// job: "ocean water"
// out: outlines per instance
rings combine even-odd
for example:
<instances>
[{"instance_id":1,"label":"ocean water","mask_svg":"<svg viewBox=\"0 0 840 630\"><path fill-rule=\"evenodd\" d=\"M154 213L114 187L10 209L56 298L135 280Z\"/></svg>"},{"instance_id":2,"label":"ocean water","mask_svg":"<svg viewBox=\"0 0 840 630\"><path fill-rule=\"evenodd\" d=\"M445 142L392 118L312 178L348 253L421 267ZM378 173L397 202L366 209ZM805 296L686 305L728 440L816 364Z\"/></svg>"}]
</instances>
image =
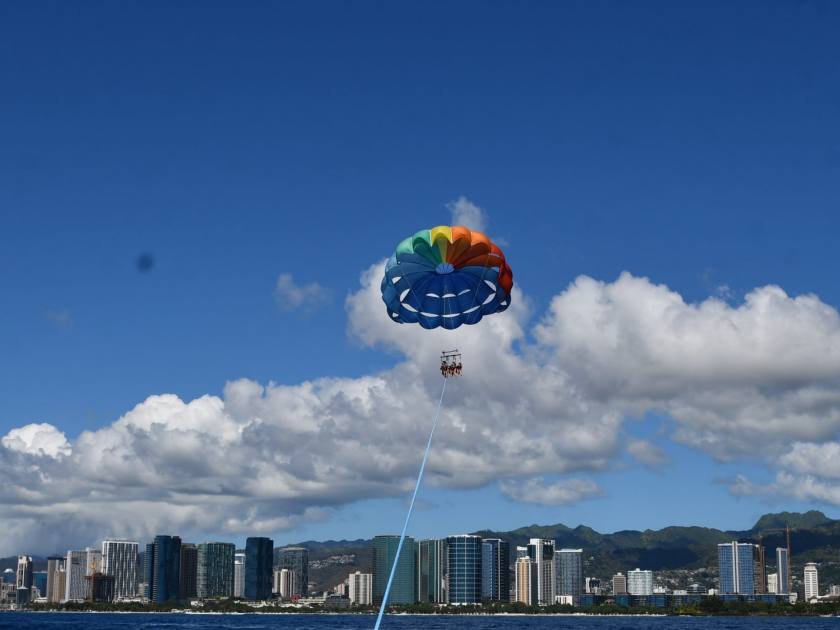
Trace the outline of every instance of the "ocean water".
<instances>
[{"instance_id":1,"label":"ocean water","mask_svg":"<svg viewBox=\"0 0 840 630\"><path fill-rule=\"evenodd\" d=\"M565 630L783 630L840 630L840 618L728 617L620 617L550 616L542 617L520 616L397 616L386 617L380 630L441 630L445 629L486 630ZM24 613L0 613L0 629L123 630L208 630L212 629L233 630L372 630L375 620L374 616L347 615L275 615L241 614L226 615L198 614Z\"/></svg>"}]
</instances>

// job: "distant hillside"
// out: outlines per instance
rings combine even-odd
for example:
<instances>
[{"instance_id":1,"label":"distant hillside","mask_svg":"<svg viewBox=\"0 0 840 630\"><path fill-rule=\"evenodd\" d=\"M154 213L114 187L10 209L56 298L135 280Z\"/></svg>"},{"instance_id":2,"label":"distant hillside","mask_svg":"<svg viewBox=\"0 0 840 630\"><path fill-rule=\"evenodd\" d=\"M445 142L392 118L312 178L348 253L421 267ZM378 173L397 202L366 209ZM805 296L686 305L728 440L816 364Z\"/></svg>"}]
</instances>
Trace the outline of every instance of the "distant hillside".
<instances>
[{"instance_id":1,"label":"distant hillside","mask_svg":"<svg viewBox=\"0 0 840 630\"><path fill-rule=\"evenodd\" d=\"M782 528L789 527L797 529L809 529L832 524L834 521L819 511L812 510L805 513L800 513L784 512L773 514L767 514L761 517L756 523L751 531L759 531L776 528Z\"/></svg>"},{"instance_id":2,"label":"distant hillside","mask_svg":"<svg viewBox=\"0 0 840 630\"><path fill-rule=\"evenodd\" d=\"M530 538L547 538L556 540L557 548L584 548L585 574L603 578L638 567L659 571L701 570L707 568L710 574L717 574L717 544L734 540L758 542L758 535L764 532L763 543L768 550L768 564L772 564L773 548L786 544L784 532L769 532L765 530L784 528L787 523L792 529L792 545L794 569L809 561L822 562L820 581L824 583L840 582L840 520L834 520L815 510L804 514L784 512L762 516L750 530L728 530L691 526L674 526L656 530L626 530L608 534L602 534L586 526L570 528L564 524L527 526L510 531L481 530L473 533L486 538L500 538L510 543L512 554L516 546L526 544ZM357 557L352 563L313 568L310 573L313 588L325 589L339 583L352 570L370 571L372 565L371 540L308 542L299 544L309 549L312 561L353 554Z\"/></svg>"}]
</instances>

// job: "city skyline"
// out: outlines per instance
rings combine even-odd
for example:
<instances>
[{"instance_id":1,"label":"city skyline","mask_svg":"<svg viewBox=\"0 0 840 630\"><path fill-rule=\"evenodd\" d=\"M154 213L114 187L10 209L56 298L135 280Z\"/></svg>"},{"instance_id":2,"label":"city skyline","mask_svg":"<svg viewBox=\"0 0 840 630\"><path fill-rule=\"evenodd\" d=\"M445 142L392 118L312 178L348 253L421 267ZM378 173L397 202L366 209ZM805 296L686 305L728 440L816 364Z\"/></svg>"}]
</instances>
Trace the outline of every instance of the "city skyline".
<instances>
[{"instance_id":1,"label":"city skyline","mask_svg":"<svg viewBox=\"0 0 840 630\"><path fill-rule=\"evenodd\" d=\"M704 526L746 528L764 511L820 509L840 516L840 292L835 275L840 179L835 4L789 3L772 9L714 1L700 5L600 3L409 5L334 5L329 12L304 3L258 3L245 7L184 3L104 3L61 12L48 3L11 2L0 25L0 43L14 62L4 75L6 129L0 151L0 347L6 360L0 362L0 555L62 553L117 534L146 543L161 532L176 532L184 540L226 540L241 547L250 535L284 545L398 531L438 397L440 352L458 345L464 373L450 383L410 533L416 540L535 523L586 523L600 531L659 529L675 519L669 496L685 496L678 520ZM475 326L429 331L390 320L381 297L384 263L400 240L420 229L463 224L501 245L516 278L509 308Z\"/></svg>"},{"instance_id":2,"label":"city skyline","mask_svg":"<svg viewBox=\"0 0 840 630\"><path fill-rule=\"evenodd\" d=\"M758 544L735 541L718 544L718 575L711 586L685 582L678 588L649 569L635 568L608 578L588 575L583 549L557 548L556 539L531 539L528 545L511 548L507 541L473 535L455 535L439 540L409 540L400 559L392 593L395 605L432 604L438 606L463 606L514 603L536 606L566 605L584 609L604 605L665 608L700 604L705 598L716 597L725 602L794 603L800 596L806 604L835 600L840 588L832 583L824 594L819 585L819 562L805 562L795 589L781 575L790 570L789 547L776 549L776 572L770 574L761 533ZM319 602L335 607L370 606L380 600L394 560L399 536L377 535L370 543L373 573L350 571L342 582L328 590L313 590L308 582L308 550L298 547L275 548L271 539L249 536L244 553L244 592L235 594L235 546L229 543L183 543L178 536L157 535L141 558L137 541L103 540L101 553L91 548L48 559L47 570L34 572L32 556L18 555L16 572L8 568L0 577L0 606L33 604L134 602L161 605L177 601L241 599L258 604L274 599L307 606ZM56 595L65 586L64 596Z\"/></svg>"}]
</instances>

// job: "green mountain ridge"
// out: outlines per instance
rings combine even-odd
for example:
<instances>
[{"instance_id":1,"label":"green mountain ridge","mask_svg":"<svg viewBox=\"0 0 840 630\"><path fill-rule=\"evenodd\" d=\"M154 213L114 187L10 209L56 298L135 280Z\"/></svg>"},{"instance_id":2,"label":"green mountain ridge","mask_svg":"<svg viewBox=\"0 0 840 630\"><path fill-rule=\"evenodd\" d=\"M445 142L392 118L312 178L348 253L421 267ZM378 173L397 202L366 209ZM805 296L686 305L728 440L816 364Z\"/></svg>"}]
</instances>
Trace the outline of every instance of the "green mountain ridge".
<instances>
[{"instance_id":1,"label":"green mountain ridge","mask_svg":"<svg viewBox=\"0 0 840 630\"><path fill-rule=\"evenodd\" d=\"M756 523L751 530L755 531L789 527L799 529L809 529L825 525L830 525L833 521L820 511L812 510L805 513L797 513L785 512L763 515Z\"/></svg>"},{"instance_id":2,"label":"green mountain ridge","mask_svg":"<svg viewBox=\"0 0 840 630\"><path fill-rule=\"evenodd\" d=\"M472 533L487 538L501 538L510 544L512 553L518 545L524 546L530 538L546 538L555 540L557 548L582 548L584 552L584 569L586 574L603 578L638 567L661 572L690 572L715 577L717 573L717 544L734 540L758 542L760 534L767 552L768 564L774 564L774 548L786 544L784 532L773 531L789 525L792 531L792 558L795 569L808 561L822 562L821 577L840 582L840 520L835 520L818 511L810 511L803 514L787 512L765 514L748 530L723 530L698 526L671 526L656 530L625 530L604 534L584 525L571 528L563 524L545 525L534 524L509 531L481 530ZM352 570L370 571L372 566L371 549L372 541L354 540L325 543L310 541L299 544L310 549L311 559L323 559L335 554L357 553L356 561L352 564L309 571L314 588L325 589L339 583Z\"/></svg>"}]
</instances>

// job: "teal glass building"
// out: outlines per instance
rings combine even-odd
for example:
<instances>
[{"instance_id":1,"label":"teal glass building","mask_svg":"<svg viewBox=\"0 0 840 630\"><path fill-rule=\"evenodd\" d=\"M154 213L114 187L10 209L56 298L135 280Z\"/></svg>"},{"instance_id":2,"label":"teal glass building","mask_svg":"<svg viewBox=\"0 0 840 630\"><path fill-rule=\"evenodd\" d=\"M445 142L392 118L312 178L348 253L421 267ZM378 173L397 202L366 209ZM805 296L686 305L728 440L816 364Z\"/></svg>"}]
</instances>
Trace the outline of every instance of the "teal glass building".
<instances>
[{"instance_id":1,"label":"teal glass building","mask_svg":"<svg viewBox=\"0 0 840 630\"><path fill-rule=\"evenodd\" d=\"M412 604L416 602L416 547L415 540L411 537L406 537L400 556L389 597L388 604ZM390 570L395 560L400 537L395 535L381 535L375 537L373 543L374 563L373 574L373 601L375 605L381 604L389 577Z\"/></svg>"},{"instance_id":2,"label":"teal glass building","mask_svg":"<svg viewBox=\"0 0 840 630\"><path fill-rule=\"evenodd\" d=\"M217 598L228 598L233 597L234 567L235 544L231 543L212 542L199 544L197 555L197 596L202 599Z\"/></svg>"},{"instance_id":3,"label":"teal glass building","mask_svg":"<svg viewBox=\"0 0 840 630\"><path fill-rule=\"evenodd\" d=\"M424 603L446 603L446 595L445 584L447 560L446 539L430 539L417 542L417 574L416 583L418 591L417 600Z\"/></svg>"}]
</instances>

